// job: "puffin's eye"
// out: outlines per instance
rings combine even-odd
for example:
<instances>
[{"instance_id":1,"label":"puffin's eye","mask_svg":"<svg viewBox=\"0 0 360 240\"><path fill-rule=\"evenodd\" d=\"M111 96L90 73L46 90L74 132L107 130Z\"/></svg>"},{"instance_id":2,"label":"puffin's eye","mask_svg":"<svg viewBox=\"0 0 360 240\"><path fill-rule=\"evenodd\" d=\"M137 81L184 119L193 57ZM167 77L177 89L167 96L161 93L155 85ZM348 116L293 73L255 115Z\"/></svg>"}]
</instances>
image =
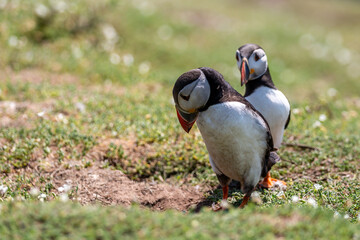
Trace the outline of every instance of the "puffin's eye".
<instances>
[{"instance_id":1,"label":"puffin's eye","mask_svg":"<svg viewBox=\"0 0 360 240\"><path fill-rule=\"evenodd\" d=\"M189 101L190 96L186 96L180 93L180 97L184 99L185 101Z\"/></svg>"},{"instance_id":2,"label":"puffin's eye","mask_svg":"<svg viewBox=\"0 0 360 240\"><path fill-rule=\"evenodd\" d=\"M259 59L259 57L256 53L254 56L255 61L258 61Z\"/></svg>"},{"instance_id":3,"label":"puffin's eye","mask_svg":"<svg viewBox=\"0 0 360 240\"><path fill-rule=\"evenodd\" d=\"M237 61L239 61L239 58L238 53L237 51L235 56Z\"/></svg>"}]
</instances>

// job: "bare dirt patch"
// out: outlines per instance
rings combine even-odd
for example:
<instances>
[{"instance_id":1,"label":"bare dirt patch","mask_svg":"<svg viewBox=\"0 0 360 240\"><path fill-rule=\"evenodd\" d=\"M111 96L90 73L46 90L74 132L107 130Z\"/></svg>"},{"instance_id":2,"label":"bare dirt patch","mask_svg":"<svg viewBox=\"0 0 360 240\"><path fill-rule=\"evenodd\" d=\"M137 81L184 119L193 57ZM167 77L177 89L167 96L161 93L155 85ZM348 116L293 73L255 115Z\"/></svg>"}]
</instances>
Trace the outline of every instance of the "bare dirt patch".
<instances>
[{"instance_id":1,"label":"bare dirt patch","mask_svg":"<svg viewBox=\"0 0 360 240\"><path fill-rule=\"evenodd\" d=\"M58 170L52 173L52 177L54 185L57 189L65 184L78 188L75 195L77 200L82 204L100 203L106 205L117 205L115 204L128 205L135 203L156 210L177 209L175 210L185 211L202 200L203 194L198 187L182 186L176 186L164 183L150 182L136 182L131 180L119 170L89 168L78 171L73 169L65 170Z\"/></svg>"},{"instance_id":2,"label":"bare dirt patch","mask_svg":"<svg viewBox=\"0 0 360 240\"><path fill-rule=\"evenodd\" d=\"M15 182L19 176L28 176L32 183L25 186L28 190L33 187L39 187L40 179L47 179L54 188L50 191L59 196L62 192L60 189L66 185L71 186L71 190L68 192L71 199L85 205L99 203L103 205L123 205L128 206L135 203L153 210L160 210L173 209L181 211L187 211L190 209L195 209L209 204L203 204L205 200L204 193L210 189L208 186L177 185L169 182L162 182L152 181L148 179L143 181L135 181L131 179L122 172L111 167L104 167L104 157L108 148L111 143L123 146L127 156L133 161L146 157L147 154L152 154L153 150L151 145L144 145L138 146L136 143L136 138L124 139L108 139L104 138L98 145L92 148L85 158L92 161L92 165L88 167L82 166L82 161L73 159L68 159L61 162L58 161L56 155L50 154L44 158L41 150L35 150L32 157L32 160L26 168L18 169L13 169L4 180L8 182ZM49 200L53 198L49 194ZM55 148L50 152L55 152Z\"/></svg>"},{"instance_id":3,"label":"bare dirt patch","mask_svg":"<svg viewBox=\"0 0 360 240\"><path fill-rule=\"evenodd\" d=\"M78 188L76 195L78 201L83 204L91 204L97 202L106 205L114 205L118 204L125 205L136 203L154 210L159 210L174 209L182 211L186 211L191 207L203 201L204 193L209 188L205 187L181 185L183 186L178 186L165 182L161 183L153 181L133 181L121 171L108 168L102 168L105 154L111 143L123 146L126 155L131 161L135 161L155 153L151 145L137 145L135 136L125 139L116 139L108 138L102 139L99 144L90 151L86 156L87 159L91 159L95 161L92 167L79 170L74 169L62 170L56 170L50 173L49 172L54 184L57 188L65 184L69 184Z\"/></svg>"}]
</instances>

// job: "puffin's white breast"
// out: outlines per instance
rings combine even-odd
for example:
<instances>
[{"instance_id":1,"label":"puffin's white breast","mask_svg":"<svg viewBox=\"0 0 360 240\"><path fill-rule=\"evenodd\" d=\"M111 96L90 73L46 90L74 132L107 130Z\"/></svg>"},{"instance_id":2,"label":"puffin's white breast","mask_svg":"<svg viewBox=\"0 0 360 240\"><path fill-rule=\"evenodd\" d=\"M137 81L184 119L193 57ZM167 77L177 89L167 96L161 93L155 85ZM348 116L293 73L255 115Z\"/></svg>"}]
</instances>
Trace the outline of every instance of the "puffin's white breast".
<instances>
[{"instance_id":1,"label":"puffin's white breast","mask_svg":"<svg viewBox=\"0 0 360 240\"><path fill-rule=\"evenodd\" d=\"M260 177L262 166L262 161L264 157L267 146L267 139L266 124L262 118L243 104L239 102L227 102L214 105L210 107L205 111L200 113L197 122L198 127L201 133L209 153L213 169L217 174L222 173L231 178L242 182L246 181L248 183L256 185Z\"/></svg>"},{"instance_id":2,"label":"puffin's white breast","mask_svg":"<svg viewBox=\"0 0 360 240\"><path fill-rule=\"evenodd\" d=\"M274 148L280 148L282 140L284 131L284 128L288 118L290 109L290 105L287 99L281 91L267 87L263 86L258 88L250 95L245 98L247 99L264 117L268 123L271 131L274 143Z\"/></svg>"}]
</instances>

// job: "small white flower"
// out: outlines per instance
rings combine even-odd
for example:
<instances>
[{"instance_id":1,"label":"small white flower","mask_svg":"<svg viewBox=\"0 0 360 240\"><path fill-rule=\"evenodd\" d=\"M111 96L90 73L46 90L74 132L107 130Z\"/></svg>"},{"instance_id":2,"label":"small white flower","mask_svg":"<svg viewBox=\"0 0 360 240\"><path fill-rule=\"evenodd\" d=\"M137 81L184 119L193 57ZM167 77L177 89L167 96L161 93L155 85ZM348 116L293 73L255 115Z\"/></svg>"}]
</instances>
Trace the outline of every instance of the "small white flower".
<instances>
[{"instance_id":1,"label":"small white flower","mask_svg":"<svg viewBox=\"0 0 360 240\"><path fill-rule=\"evenodd\" d=\"M125 54L123 57L123 61L126 67L127 65L128 67L132 65L134 61L134 59L133 55L129 54Z\"/></svg>"},{"instance_id":2,"label":"small white flower","mask_svg":"<svg viewBox=\"0 0 360 240\"><path fill-rule=\"evenodd\" d=\"M117 42L118 38L118 35L116 30L113 26L109 24L106 24L102 26L102 31L105 38L109 41L113 42Z\"/></svg>"},{"instance_id":3,"label":"small white flower","mask_svg":"<svg viewBox=\"0 0 360 240\"><path fill-rule=\"evenodd\" d=\"M285 196L285 195L283 191L280 191L275 195L280 198L284 198Z\"/></svg>"},{"instance_id":4,"label":"small white flower","mask_svg":"<svg viewBox=\"0 0 360 240\"><path fill-rule=\"evenodd\" d=\"M59 192L63 192L64 191L64 187L59 187L58 190Z\"/></svg>"},{"instance_id":5,"label":"small white flower","mask_svg":"<svg viewBox=\"0 0 360 240\"><path fill-rule=\"evenodd\" d=\"M140 64L138 70L141 75L143 75L147 74L150 70L150 63L148 62L144 62Z\"/></svg>"},{"instance_id":6,"label":"small white flower","mask_svg":"<svg viewBox=\"0 0 360 240\"><path fill-rule=\"evenodd\" d=\"M251 197L259 198L260 197L260 193L258 191L254 191L251 195Z\"/></svg>"},{"instance_id":7,"label":"small white flower","mask_svg":"<svg viewBox=\"0 0 360 240\"><path fill-rule=\"evenodd\" d=\"M43 193L39 195L38 198L46 198L46 195L47 194Z\"/></svg>"},{"instance_id":8,"label":"small white flower","mask_svg":"<svg viewBox=\"0 0 360 240\"><path fill-rule=\"evenodd\" d=\"M8 40L8 45L12 47L16 47L19 43L19 41L18 37L14 36L10 36Z\"/></svg>"},{"instance_id":9,"label":"small white flower","mask_svg":"<svg viewBox=\"0 0 360 240\"><path fill-rule=\"evenodd\" d=\"M66 2L64 1L60 1L52 0L51 3L54 9L59 12L61 13L65 11L68 7Z\"/></svg>"},{"instance_id":10,"label":"small white flower","mask_svg":"<svg viewBox=\"0 0 360 240\"><path fill-rule=\"evenodd\" d=\"M335 88L332 88L328 89L327 93L329 97L335 97L337 94L337 90Z\"/></svg>"},{"instance_id":11,"label":"small white flower","mask_svg":"<svg viewBox=\"0 0 360 240\"><path fill-rule=\"evenodd\" d=\"M344 219L349 219L350 218L349 214L345 214L344 217Z\"/></svg>"},{"instance_id":12,"label":"small white flower","mask_svg":"<svg viewBox=\"0 0 360 240\"><path fill-rule=\"evenodd\" d=\"M322 187L322 185L318 184L314 184L314 188L317 190L321 189Z\"/></svg>"},{"instance_id":13,"label":"small white flower","mask_svg":"<svg viewBox=\"0 0 360 240\"><path fill-rule=\"evenodd\" d=\"M39 117L44 117L45 113L45 111L40 111L42 112L38 112L37 115Z\"/></svg>"},{"instance_id":14,"label":"small white flower","mask_svg":"<svg viewBox=\"0 0 360 240\"><path fill-rule=\"evenodd\" d=\"M275 181L273 187L274 189L278 189L282 191L286 190L287 186L281 181Z\"/></svg>"},{"instance_id":15,"label":"small white flower","mask_svg":"<svg viewBox=\"0 0 360 240\"><path fill-rule=\"evenodd\" d=\"M71 189L71 185L65 184L63 186L65 192L67 192Z\"/></svg>"},{"instance_id":16,"label":"small white flower","mask_svg":"<svg viewBox=\"0 0 360 240\"><path fill-rule=\"evenodd\" d=\"M69 123L68 122L68 121L65 116L61 113L60 113L56 115L55 119L59 122L63 122L65 124Z\"/></svg>"},{"instance_id":17,"label":"small white flower","mask_svg":"<svg viewBox=\"0 0 360 240\"><path fill-rule=\"evenodd\" d=\"M5 195L6 191L7 193L8 187L4 185L0 185L0 195Z\"/></svg>"},{"instance_id":18,"label":"small white flower","mask_svg":"<svg viewBox=\"0 0 360 240\"><path fill-rule=\"evenodd\" d=\"M317 203L315 199L313 198L309 198L307 201L308 204L316 208L317 207Z\"/></svg>"},{"instance_id":19,"label":"small white flower","mask_svg":"<svg viewBox=\"0 0 360 240\"><path fill-rule=\"evenodd\" d=\"M313 128L317 128L323 125L321 123L320 121L315 121L313 125L312 126Z\"/></svg>"},{"instance_id":20,"label":"small white flower","mask_svg":"<svg viewBox=\"0 0 360 240\"><path fill-rule=\"evenodd\" d=\"M340 217L340 213L336 211L334 213L334 218L339 218Z\"/></svg>"},{"instance_id":21,"label":"small white flower","mask_svg":"<svg viewBox=\"0 0 360 240\"><path fill-rule=\"evenodd\" d=\"M30 190L30 194L33 196L37 196L39 193L40 192L38 188L33 188Z\"/></svg>"},{"instance_id":22,"label":"small white flower","mask_svg":"<svg viewBox=\"0 0 360 240\"><path fill-rule=\"evenodd\" d=\"M324 122L327 118L325 114L321 114L319 117L319 121Z\"/></svg>"},{"instance_id":23,"label":"small white flower","mask_svg":"<svg viewBox=\"0 0 360 240\"><path fill-rule=\"evenodd\" d=\"M300 113L300 109L296 108L295 107L292 111L294 115L296 115Z\"/></svg>"},{"instance_id":24,"label":"small white flower","mask_svg":"<svg viewBox=\"0 0 360 240\"><path fill-rule=\"evenodd\" d=\"M38 197L38 199L42 202L44 202L44 198L45 200L47 196L45 193L41 193Z\"/></svg>"},{"instance_id":25,"label":"small white flower","mask_svg":"<svg viewBox=\"0 0 360 240\"><path fill-rule=\"evenodd\" d=\"M262 204L262 200L260 196L260 193L256 191L254 191L251 195L251 201L259 205Z\"/></svg>"},{"instance_id":26,"label":"small white flower","mask_svg":"<svg viewBox=\"0 0 360 240\"><path fill-rule=\"evenodd\" d=\"M291 201L295 203L299 201L299 197L294 195L294 196L291 197Z\"/></svg>"},{"instance_id":27,"label":"small white flower","mask_svg":"<svg viewBox=\"0 0 360 240\"><path fill-rule=\"evenodd\" d=\"M115 53L111 53L110 57L109 59L111 63L115 65L119 64L121 59L119 55Z\"/></svg>"},{"instance_id":28,"label":"small white flower","mask_svg":"<svg viewBox=\"0 0 360 240\"><path fill-rule=\"evenodd\" d=\"M223 199L222 201L221 199L220 205L222 208L223 209L228 209L229 208L229 204L228 201Z\"/></svg>"},{"instance_id":29,"label":"small white flower","mask_svg":"<svg viewBox=\"0 0 360 240\"><path fill-rule=\"evenodd\" d=\"M86 111L86 107L82 102L79 102L75 103L75 105L76 109L80 111L80 113L84 113Z\"/></svg>"},{"instance_id":30,"label":"small white flower","mask_svg":"<svg viewBox=\"0 0 360 240\"><path fill-rule=\"evenodd\" d=\"M62 193L60 196L60 201L65 202L67 202L69 199L68 195L66 193Z\"/></svg>"},{"instance_id":31,"label":"small white flower","mask_svg":"<svg viewBox=\"0 0 360 240\"><path fill-rule=\"evenodd\" d=\"M39 17L44 18L50 13L49 8L42 4L38 4L35 8L35 12Z\"/></svg>"}]
</instances>

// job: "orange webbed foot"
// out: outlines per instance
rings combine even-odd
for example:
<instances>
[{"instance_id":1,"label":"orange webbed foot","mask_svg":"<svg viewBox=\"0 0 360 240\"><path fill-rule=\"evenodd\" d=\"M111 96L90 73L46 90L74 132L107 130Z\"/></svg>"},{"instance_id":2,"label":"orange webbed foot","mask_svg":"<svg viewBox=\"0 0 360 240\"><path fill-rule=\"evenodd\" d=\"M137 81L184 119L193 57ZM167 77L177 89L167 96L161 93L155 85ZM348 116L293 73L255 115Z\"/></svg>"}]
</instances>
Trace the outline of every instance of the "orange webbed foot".
<instances>
[{"instance_id":1,"label":"orange webbed foot","mask_svg":"<svg viewBox=\"0 0 360 240\"><path fill-rule=\"evenodd\" d=\"M265 178L260 182L259 181L259 186L261 186L263 188L268 188L266 189L273 187L275 185L281 185L286 186L286 183L283 181L277 179L271 178L270 173L271 172L268 172Z\"/></svg>"}]
</instances>

